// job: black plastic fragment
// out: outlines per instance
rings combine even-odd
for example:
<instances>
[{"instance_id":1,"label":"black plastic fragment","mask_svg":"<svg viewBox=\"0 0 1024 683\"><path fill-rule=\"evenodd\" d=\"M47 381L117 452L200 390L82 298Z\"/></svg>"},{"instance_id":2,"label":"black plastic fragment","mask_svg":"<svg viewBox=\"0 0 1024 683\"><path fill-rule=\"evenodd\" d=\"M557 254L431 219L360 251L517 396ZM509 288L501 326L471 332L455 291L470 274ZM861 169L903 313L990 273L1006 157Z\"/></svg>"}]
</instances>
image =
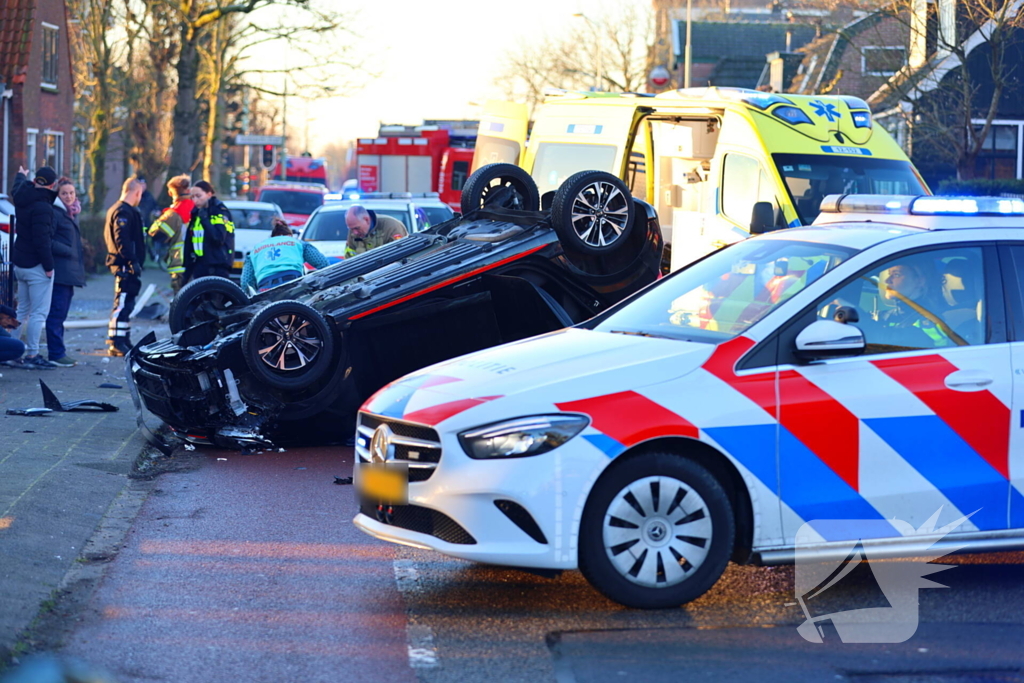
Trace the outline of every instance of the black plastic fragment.
<instances>
[{"instance_id":1,"label":"black plastic fragment","mask_svg":"<svg viewBox=\"0 0 1024 683\"><path fill-rule=\"evenodd\" d=\"M353 477L342 477L334 476L334 485L353 485Z\"/></svg>"},{"instance_id":2,"label":"black plastic fragment","mask_svg":"<svg viewBox=\"0 0 1024 683\"><path fill-rule=\"evenodd\" d=\"M49 409L58 412L64 412L83 411L90 412L94 411L101 412L118 412L118 407L108 403L92 400L82 400L62 403L55 395L41 378L39 381L42 393L44 406Z\"/></svg>"}]
</instances>

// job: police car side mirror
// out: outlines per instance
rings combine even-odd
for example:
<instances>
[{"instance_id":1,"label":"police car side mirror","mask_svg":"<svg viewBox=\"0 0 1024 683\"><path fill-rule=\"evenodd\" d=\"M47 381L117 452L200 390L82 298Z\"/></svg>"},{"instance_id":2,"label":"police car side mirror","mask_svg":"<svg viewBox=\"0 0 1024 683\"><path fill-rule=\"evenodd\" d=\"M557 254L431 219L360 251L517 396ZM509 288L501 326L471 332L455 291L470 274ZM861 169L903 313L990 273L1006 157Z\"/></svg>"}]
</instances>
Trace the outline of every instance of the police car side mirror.
<instances>
[{"instance_id":1,"label":"police car side mirror","mask_svg":"<svg viewBox=\"0 0 1024 683\"><path fill-rule=\"evenodd\" d=\"M864 352L866 344L863 332L857 327L832 320L818 320L805 327L797 336L795 342L796 347L795 352L796 356L807 361L858 355Z\"/></svg>"},{"instance_id":2,"label":"police car side mirror","mask_svg":"<svg viewBox=\"0 0 1024 683\"><path fill-rule=\"evenodd\" d=\"M758 201L753 206L750 227L750 233L754 235L768 232L775 228L775 211L771 202L763 201Z\"/></svg>"}]
</instances>

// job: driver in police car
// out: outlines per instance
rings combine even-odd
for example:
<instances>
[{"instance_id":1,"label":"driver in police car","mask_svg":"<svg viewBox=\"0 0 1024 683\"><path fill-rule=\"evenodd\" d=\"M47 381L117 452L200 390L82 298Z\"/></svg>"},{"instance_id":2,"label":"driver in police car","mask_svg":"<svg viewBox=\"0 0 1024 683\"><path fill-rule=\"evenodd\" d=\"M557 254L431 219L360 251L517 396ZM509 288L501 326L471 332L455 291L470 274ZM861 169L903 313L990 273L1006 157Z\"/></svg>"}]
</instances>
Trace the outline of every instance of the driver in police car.
<instances>
[{"instance_id":1,"label":"driver in police car","mask_svg":"<svg viewBox=\"0 0 1024 683\"><path fill-rule=\"evenodd\" d=\"M404 225L395 218L379 214L360 205L352 205L347 209L345 218L348 231L345 253L346 258L357 255L406 236L408 232Z\"/></svg>"}]
</instances>

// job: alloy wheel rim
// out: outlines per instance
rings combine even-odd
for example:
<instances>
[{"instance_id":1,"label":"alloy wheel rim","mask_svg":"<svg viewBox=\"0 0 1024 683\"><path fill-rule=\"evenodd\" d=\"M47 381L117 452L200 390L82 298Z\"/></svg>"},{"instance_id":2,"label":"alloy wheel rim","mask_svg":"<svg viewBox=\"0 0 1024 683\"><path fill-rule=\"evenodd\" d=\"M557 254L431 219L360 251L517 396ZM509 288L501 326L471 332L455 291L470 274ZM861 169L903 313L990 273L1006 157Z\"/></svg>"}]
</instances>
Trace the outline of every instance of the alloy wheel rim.
<instances>
[{"instance_id":1,"label":"alloy wheel rim","mask_svg":"<svg viewBox=\"0 0 1024 683\"><path fill-rule=\"evenodd\" d=\"M629 218L628 199L620 189L611 183L600 181L585 186L576 196L572 204L571 221L573 229L582 242L593 247L607 247L617 242L625 230Z\"/></svg>"},{"instance_id":2,"label":"alloy wheel rim","mask_svg":"<svg viewBox=\"0 0 1024 683\"><path fill-rule=\"evenodd\" d=\"M653 588L664 588L686 581L702 566L710 550L713 528L710 512L705 501L695 490L676 478L663 476L650 476L630 483L619 492L607 507L602 529L604 546L608 558L618 573L633 584Z\"/></svg>"},{"instance_id":3,"label":"alloy wheel rim","mask_svg":"<svg viewBox=\"0 0 1024 683\"><path fill-rule=\"evenodd\" d=\"M311 322L297 314L284 314L269 319L260 330L258 337L260 347L257 352L262 361L275 371L290 372L301 370L309 366L318 357L324 342L318 338Z\"/></svg>"}]
</instances>

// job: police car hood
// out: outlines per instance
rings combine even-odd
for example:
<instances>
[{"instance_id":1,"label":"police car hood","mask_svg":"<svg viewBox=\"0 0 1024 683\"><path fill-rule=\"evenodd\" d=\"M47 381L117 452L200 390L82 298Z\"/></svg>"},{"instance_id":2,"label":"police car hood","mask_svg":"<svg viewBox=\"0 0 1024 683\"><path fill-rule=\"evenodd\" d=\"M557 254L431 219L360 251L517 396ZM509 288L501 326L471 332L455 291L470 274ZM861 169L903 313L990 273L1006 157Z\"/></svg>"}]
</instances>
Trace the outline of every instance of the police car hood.
<instances>
[{"instance_id":1,"label":"police car hood","mask_svg":"<svg viewBox=\"0 0 1024 683\"><path fill-rule=\"evenodd\" d=\"M654 338L570 328L526 340L492 348L440 363L401 378L381 389L364 404L362 409L372 413L425 424L478 422L482 416L501 412L506 417L556 410L556 404L630 390L680 377L701 366L713 352L715 345L660 338Z\"/></svg>"}]
</instances>

